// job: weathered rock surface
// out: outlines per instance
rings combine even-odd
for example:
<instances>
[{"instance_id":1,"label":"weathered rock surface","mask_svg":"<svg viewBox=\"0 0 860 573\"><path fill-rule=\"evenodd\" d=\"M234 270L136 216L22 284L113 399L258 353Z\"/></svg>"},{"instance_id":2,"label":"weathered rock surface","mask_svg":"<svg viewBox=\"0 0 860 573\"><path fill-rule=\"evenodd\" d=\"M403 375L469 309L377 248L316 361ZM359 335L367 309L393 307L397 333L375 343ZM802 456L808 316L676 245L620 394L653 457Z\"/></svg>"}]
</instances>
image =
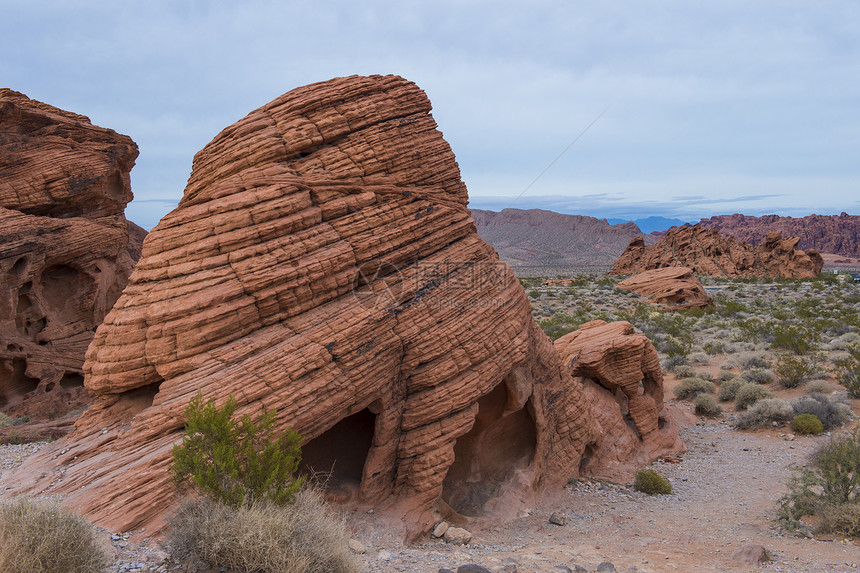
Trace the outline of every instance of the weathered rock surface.
<instances>
[{"instance_id":1,"label":"weathered rock surface","mask_svg":"<svg viewBox=\"0 0 860 573\"><path fill-rule=\"evenodd\" d=\"M562 214L540 209L525 210L508 208L499 212L471 209L479 235L496 250L501 258L515 269L535 267L562 269L576 267L608 267L622 252L631 239L643 234L634 223L610 225L607 221L586 216ZM646 241L655 242L650 236Z\"/></svg>"},{"instance_id":2,"label":"weathered rock surface","mask_svg":"<svg viewBox=\"0 0 860 573\"><path fill-rule=\"evenodd\" d=\"M584 385L596 426L595 441L590 444L580 461L580 470L585 474L607 476L619 479L626 477L625 467L632 463L641 466L668 452L684 452L685 448L678 435L678 429L663 403L663 378L658 356L653 345L645 335L636 333L631 324L625 321L608 323L598 320L585 324L578 330L557 339L554 344L565 366L576 381Z\"/></svg>"},{"instance_id":3,"label":"weathered rock surface","mask_svg":"<svg viewBox=\"0 0 860 573\"><path fill-rule=\"evenodd\" d=\"M513 273L478 236L466 205L467 197L453 153L436 128L426 96L417 86L395 75L341 78L292 90L226 129L197 154L183 200L149 235L127 288L96 333L84 366L87 388L97 396L70 436L46 447L17 471L15 493L57 493L95 521L115 531L159 528L174 494L168 475L171 447L183 436L183 409L198 391L221 402L234 395L241 415L275 407L280 428L291 426L305 437L302 456L307 467L328 473L331 498L396 513L410 534L427 531L445 515L511 511L537 487L560 485L584 467L600 467L592 458L637 463L649 455L634 450L633 434L611 392L570 377L552 343L532 320L530 303ZM589 397L600 393L616 409L590 406ZM636 418L652 439L658 419ZM630 386L631 369L624 378L600 383ZM621 355L635 368L635 349ZM643 416L652 401L635 401ZM619 438L600 435L620 430Z\"/></svg>"},{"instance_id":4,"label":"weathered rock surface","mask_svg":"<svg viewBox=\"0 0 860 573\"><path fill-rule=\"evenodd\" d=\"M0 409L11 415L28 414L33 420L58 417L89 402L90 398L83 388L83 365L85 353L95 331L124 288L135 261L134 253L140 249L140 241L130 240L123 208L132 198L128 176L139 151L131 138L91 124L88 118L44 104L7 89L0 89L0 343Z\"/></svg>"},{"instance_id":5,"label":"weathered rock surface","mask_svg":"<svg viewBox=\"0 0 860 573\"><path fill-rule=\"evenodd\" d=\"M798 249L814 249L822 253L830 253L853 257L860 257L860 216L843 213L839 215L819 215L815 214L798 218L769 215L757 217L739 214L715 216L707 219L703 219L698 223L703 227L716 229L724 236L732 236L737 240L756 245L764 243L768 234L772 232L779 232L783 237L799 237Z\"/></svg>"},{"instance_id":6,"label":"weathered rock surface","mask_svg":"<svg viewBox=\"0 0 860 573\"><path fill-rule=\"evenodd\" d=\"M655 245L646 245L641 237L634 238L612 267L611 274L634 274L653 269L674 266L685 266L699 274L734 277L745 276L795 278L811 278L819 275L824 261L816 250L803 251L797 248L799 239L795 237L784 239L777 233L768 234L763 244L754 246L725 237L715 230L696 225L691 227L677 227L670 229Z\"/></svg>"},{"instance_id":7,"label":"weathered rock surface","mask_svg":"<svg viewBox=\"0 0 860 573\"><path fill-rule=\"evenodd\" d=\"M616 288L629 290L647 297L654 303L672 310L687 308L704 308L713 305L713 301L706 291L692 270L686 267L666 267L647 271L632 276L618 283Z\"/></svg>"}]
</instances>

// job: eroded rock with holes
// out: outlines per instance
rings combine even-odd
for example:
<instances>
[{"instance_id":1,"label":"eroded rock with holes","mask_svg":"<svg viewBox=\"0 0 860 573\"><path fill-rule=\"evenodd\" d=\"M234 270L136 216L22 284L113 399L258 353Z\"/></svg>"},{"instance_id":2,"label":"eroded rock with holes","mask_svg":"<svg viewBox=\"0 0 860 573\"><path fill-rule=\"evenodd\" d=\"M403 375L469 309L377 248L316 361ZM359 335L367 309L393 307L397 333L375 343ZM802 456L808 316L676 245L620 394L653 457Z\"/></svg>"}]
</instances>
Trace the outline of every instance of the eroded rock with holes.
<instances>
[{"instance_id":1,"label":"eroded rock with holes","mask_svg":"<svg viewBox=\"0 0 860 573\"><path fill-rule=\"evenodd\" d=\"M131 243L123 208L132 198L128 175L138 154L137 146L129 137L92 125L88 118L44 104L7 89L0 89L0 410L12 415L27 415L34 420L58 417L89 402L90 398L83 388L83 365L85 353L95 331L120 294L134 265L135 240Z\"/></svg>"},{"instance_id":2,"label":"eroded rock with holes","mask_svg":"<svg viewBox=\"0 0 860 573\"><path fill-rule=\"evenodd\" d=\"M565 366L576 382L582 384L592 408L596 439L589 447L581 462L581 472L624 479L630 463L643 465L668 452L681 452L685 450L672 417L663 405L663 378L658 356L653 345L645 335L636 333L631 324L625 321L606 323L600 319L585 324L579 329L556 340L554 344Z\"/></svg>"},{"instance_id":3,"label":"eroded rock with holes","mask_svg":"<svg viewBox=\"0 0 860 573\"><path fill-rule=\"evenodd\" d=\"M715 229L709 229L697 224L693 226L673 227L654 245L646 245L642 237L634 238L612 267L611 274L634 274L654 269L675 266L688 267L698 274L733 277L748 276L794 278L812 278L818 276L823 266L823 259L818 251L811 249L804 251L797 247L799 241L798 237L784 238L777 232L768 233L763 243L757 246L737 241L731 237L724 237Z\"/></svg>"},{"instance_id":4,"label":"eroded rock with holes","mask_svg":"<svg viewBox=\"0 0 860 573\"><path fill-rule=\"evenodd\" d=\"M705 308L713 305L713 301L706 291L692 270L686 267L667 267L658 269L654 269L637 274L619 282L616 288L632 291L649 298L652 303L662 306L670 310L677 310L687 308Z\"/></svg>"},{"instance_id":5,"label":"eroded rock with holes","mask_svg":"<svg viewBox=\"0 0 860 573\"><path fill-rule=\"evenodd\" d=\"M101 525L119 531L159 528L174 494L168 474L171 447L183 434L183 409L198 391L222 404L232 393L244 415L275 407L280 428L291 426L303 436L304 469L327 472L330 499L396 514L410 536L428 530L443 517L510 513L538 487L557 485L578 474L583 454L600 442L586 387L568 374L552 344L532 320L530 303L512 271L476 233L455 157L431 118L429 101L419 87L397 76L341 78L293 90L227 128L197 154L183 200L150 234L127 288L98 331L86 357L86 386L98 397L68 438L46 447L16 472L17 486L10 493L58 493Z\"/></svg>"}]
</instances>

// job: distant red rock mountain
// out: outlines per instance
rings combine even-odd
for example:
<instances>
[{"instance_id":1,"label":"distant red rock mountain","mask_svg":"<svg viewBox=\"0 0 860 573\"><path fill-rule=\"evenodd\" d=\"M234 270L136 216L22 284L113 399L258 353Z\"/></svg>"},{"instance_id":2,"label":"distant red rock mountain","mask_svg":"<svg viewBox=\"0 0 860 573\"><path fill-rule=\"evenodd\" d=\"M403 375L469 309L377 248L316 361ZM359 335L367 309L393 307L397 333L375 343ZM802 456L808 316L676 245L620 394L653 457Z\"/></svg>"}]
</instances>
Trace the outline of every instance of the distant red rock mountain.
<instances>
[{"instance_id":1,"label":"distant red rock mountain","mask_svg":"<svg viewBox=\"0 0 860 573\"><path fill-rule=\"evenodd\" d=\"M860 257L860 216L848 214L844 212L839 215L811 215L799 218L769 215L759 217L737 214L716 216L706 219L702 219L699 223L702 227L718 229L723 236L731 236L738 240L755 245L764 244L767 233L778 232L785 237L799 237L799 249L815 249L823 253L830 253L853 257ZM664 236L667 231L651 233L656 237Z\"/></svg>"},{"instance_id":2,"label":"distant red rock mountain","mask_svg":"<svg viewBox=\"0 0 860 573\"><path fill-rule=\"evenodd\" d=\"M587 216L562 214L551 211L536 209L525 210L508 208L498 212L476 209L471 210L479 235L493 246L503 260L513 267L553 267L610 266L624 250L632 239L644 235L637 225L631 222L612 225L605 220ZM646 243L656 242L656 238L646 236Z\"/></svg>"}]
</instances>

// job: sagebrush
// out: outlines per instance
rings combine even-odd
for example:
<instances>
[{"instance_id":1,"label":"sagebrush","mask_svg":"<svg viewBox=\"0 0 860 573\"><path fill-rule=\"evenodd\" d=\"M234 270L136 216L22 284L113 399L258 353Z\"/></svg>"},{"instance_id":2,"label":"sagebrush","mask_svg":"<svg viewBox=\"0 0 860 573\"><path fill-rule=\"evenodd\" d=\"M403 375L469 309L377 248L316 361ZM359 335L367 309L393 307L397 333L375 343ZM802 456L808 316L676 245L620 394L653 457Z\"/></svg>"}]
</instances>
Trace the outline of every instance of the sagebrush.
<instances>
[{"instance_id":1,"label":"sagebrush","mask_svg":"<svg viewBox=\"0 0 860 573\"><path fill-rule=\"evenodd\" d=\"M672 493L672 485L670 481L655 471L651 470L640 470L635 472L635 477L633 486L635 490L651 495L668 495Z\"/></svg>"},{"instance_id":2,"label":"sagebrush","mask_svg":"<svg viewBox=\"0 0 860 573\"><path fill-rule=\"evenodd\" d=\"M52 501L18 498L9 502L0 503L0 570L4 573L101 573L110 563L97 540L94 528L82 517L60 507Z\"/></svg>"}]
</instances>

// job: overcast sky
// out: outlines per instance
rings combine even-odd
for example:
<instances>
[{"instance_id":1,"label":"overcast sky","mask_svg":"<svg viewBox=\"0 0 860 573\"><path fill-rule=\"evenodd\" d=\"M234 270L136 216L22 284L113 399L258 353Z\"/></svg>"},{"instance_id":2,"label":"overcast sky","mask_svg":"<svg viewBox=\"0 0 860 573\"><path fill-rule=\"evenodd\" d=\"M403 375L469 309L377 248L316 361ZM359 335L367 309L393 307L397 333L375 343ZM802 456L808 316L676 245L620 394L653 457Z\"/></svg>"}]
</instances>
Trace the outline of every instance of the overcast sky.
<instances>
[{"instance_id":1,"label":"overcast sky","mask_svg":"<svg viewBox=\"0 0 860 573\"><path fill-rule=\"evenodd\" d=\"M88 115L94 123L130 135L142 152L131 175L135 198L126 215L148 229L178 202L190 171L192 156L223 128L291 88L348 74L396 73L416 82L430 96L436 121L455 152L474 208L541 207L568 213L631 219L655 214L691 220L726 213L794 215L860 213L860 1L786 0L696 2L684 1L535 1L343 2L130 0L92 1L0 0L0 84L61 108Z\"/></svg>"}]
</instances>

